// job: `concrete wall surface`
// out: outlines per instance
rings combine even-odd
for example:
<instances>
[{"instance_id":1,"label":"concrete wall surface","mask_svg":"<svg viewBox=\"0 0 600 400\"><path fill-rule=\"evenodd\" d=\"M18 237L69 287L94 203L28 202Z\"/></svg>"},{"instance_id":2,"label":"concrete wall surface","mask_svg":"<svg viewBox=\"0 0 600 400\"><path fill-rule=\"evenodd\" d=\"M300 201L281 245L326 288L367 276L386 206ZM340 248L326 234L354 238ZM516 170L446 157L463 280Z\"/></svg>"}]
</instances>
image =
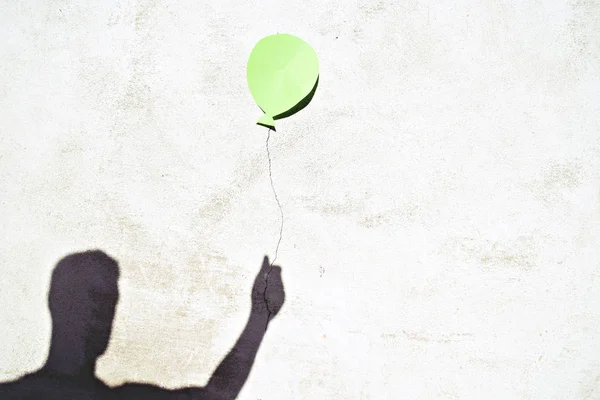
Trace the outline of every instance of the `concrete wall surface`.
<instances>
[{"instance_id":1,"label":"concrete wall surface","mask_svg":"<svg viewBox=\"0 0 600 400\"><path fill-rule=\"evenodd\" d=\"M287 301L269 327L239 399L261 400L304 399L600 399L600 3L592 0L520 1L315 0L270 2L251 0L170 1L154 0L57 1L4 1L0 6L0 264L0 380L9 380L40 367L47 357L52 325L46 299L53 267L64 255L97 247L120 262L120 297L108 350L97 363L97 375L111 386L135 380L171 388L204 384L242 331L250 310L250 288L265 255L274 258L282 218L271 187L266 147L267 129L255 124L261 113L248 91L245 68L251 49L261 37L278 32L297 34L313 46L320 58L320 85L309 107L279 123L270 138L271 176L283 210L283 229L276 264L281 266Z\"/></svg>"}]
</instances>

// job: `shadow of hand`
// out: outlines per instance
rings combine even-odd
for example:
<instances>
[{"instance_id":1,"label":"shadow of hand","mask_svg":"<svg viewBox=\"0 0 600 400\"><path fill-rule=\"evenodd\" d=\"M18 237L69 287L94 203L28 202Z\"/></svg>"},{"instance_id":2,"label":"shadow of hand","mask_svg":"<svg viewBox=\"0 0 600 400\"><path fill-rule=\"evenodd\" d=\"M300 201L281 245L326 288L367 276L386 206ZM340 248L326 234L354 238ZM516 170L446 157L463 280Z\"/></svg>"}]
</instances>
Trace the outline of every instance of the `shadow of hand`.
<instances>
[{"instance_id":1,"label":"shadow of hand","mask_svg":"<svg viewBox=\"0 0 600 400\"><path fill-rule=\"evenodd\" d=\"M276 316L282 307L285 301L285 293L281 275L281 267L277 266L271 266L266 255L260 270L255 279L252 291L252 312L267 313L270 319Z\"/></svg>"}]
</instances>

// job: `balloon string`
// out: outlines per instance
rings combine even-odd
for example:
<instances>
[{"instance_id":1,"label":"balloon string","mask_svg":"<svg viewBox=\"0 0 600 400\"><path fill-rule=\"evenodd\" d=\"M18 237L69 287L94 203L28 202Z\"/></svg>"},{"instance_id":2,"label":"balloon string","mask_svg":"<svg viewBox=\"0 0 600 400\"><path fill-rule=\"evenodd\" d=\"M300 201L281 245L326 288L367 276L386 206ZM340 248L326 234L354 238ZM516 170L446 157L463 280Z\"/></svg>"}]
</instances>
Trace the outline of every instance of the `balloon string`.
<instances>
[{"instance_id":1,"label":"balloon string","mask_svg":"<svg viewBox=\"0 0 600 400\"><path fill-rule=\"evenodd\" d=\"M280 211L281 221L280 231L275 253L275 256L271 263L271 267L275 262L277 258L280 245L282 239L282 235L284 222L284 218L283 209L274 186L272 175L272 162L270 154L269 146L269 142L271 129L269 128L267 137L266 142L266 147L268 159L269 171L269 175L271 187L277 204Z\"/></svg>"},{"instance_id":2,"label":"balloon string","mask_svg":"<svg viewBox=\"0 0 600 400\"><path fill-rule=\"evenodd\" d=\"M266 147L268 159L269 171L269 175L271 187L277 204L279 208L281 217L281 222L279 234L279 238L277 244L275 252L275 256L271 262L269 270L265 276L265 289L263 293L263 298L267 307L268 314L267 321L267 326L269 322L273 313L269 308L266 294L268 286L268 278L273 268L273 266L277 258L280 244L282 239L282 236L284 220L283 209L280 202L276 191L274 185L272 175L272 164L269 147L269 142L271 129L269 128L267 137L266 142ZM267 328L265 325L265 330Z\"/></svg>"}]
</instances>

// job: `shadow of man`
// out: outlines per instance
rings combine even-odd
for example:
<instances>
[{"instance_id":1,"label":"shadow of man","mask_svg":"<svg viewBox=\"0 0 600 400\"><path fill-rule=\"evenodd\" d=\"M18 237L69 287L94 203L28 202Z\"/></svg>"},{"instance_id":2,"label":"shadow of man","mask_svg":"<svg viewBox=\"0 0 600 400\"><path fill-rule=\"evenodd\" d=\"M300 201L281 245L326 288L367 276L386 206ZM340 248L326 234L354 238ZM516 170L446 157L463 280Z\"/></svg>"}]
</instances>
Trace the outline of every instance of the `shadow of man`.
<instances>
[{"instance_id":1,"label":"shadow of man","mask_svg":"<svg viewBox=\"0 0 600 400\"><path fill-rule=\"evenodd\" d=\"M116 387L110 387L95 376L96 360L104 353L108 345L119 295L118 290L119 268L117 262L102 251L95 250L69 255L60 260L53 271L48 300L52 321L52 338L47 360L42 368L15 381L0 384L0 399L184 399L210 399L231 400L235 399L246 381L269 322L280 311L285 299L280 267L270 265L266 256L254 283L251 296L252 307L246 326L236 343L214 372L206 386L170 390L147 384L129 383Z\"/></svg>"}]
</instances>

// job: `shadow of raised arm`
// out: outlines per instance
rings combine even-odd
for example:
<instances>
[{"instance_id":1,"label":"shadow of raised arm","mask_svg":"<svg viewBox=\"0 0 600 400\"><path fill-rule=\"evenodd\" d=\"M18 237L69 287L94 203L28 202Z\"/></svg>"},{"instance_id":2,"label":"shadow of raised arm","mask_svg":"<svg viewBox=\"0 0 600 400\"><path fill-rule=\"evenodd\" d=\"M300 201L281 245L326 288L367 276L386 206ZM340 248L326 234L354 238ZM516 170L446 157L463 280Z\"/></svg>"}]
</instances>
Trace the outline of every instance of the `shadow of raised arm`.
<instances>
[{"instance_id":1,"label":"shadow of raised arm","mask_svg":"<svg viewBox=\"0 0 600 400\"><path fill-rule=\"evenodd\" d=\"M179 389L170 391L149 385L129 384L117 388L120 392L120 398L168 399L223 400L233 400L237 398L249 375L259 348L266 332L270 320L275 317L285 302L285 294L281 274L281 268L277 266L271 266L266 255L260 270L255 279L251 296L252 306L250 315L243 331L235 344L216 369L205 387Z\"/></svg>"},{"instance_id":2,"label":"shadow of raised arm","mask_svg":"<svg viewBox=\"0 0 600 400\"><path fill-rule=\"evenodd\" d=\"M285 300L285 294L281 277L281 268L277 266L270 266L268 257L264 257L261 269L256 278L253 286L251 298L252 302L251 314L241 335L231 350L216 369L204 390L210 396L215 395L217 399L233 400L237 397L248 377L257 353L266 332L269 321L277 315Z\"/></svg>"}]
</instances>

